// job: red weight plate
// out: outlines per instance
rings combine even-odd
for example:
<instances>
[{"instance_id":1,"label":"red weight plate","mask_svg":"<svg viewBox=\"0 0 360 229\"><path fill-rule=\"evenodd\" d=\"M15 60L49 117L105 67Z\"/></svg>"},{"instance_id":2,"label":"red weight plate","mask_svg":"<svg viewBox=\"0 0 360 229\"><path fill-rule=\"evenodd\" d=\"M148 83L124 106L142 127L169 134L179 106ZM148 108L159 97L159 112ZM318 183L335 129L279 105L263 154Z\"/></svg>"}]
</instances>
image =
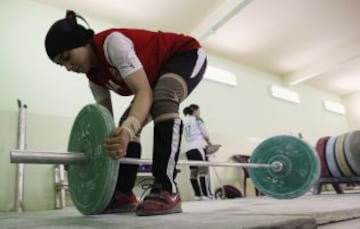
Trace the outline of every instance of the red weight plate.
<instances>
[{"instance_id":1,"label":"red weight plate","mask_svg":"<svg viewBox=\"0 0 360 229\"><path fill-rule=\"evenodd\" d=\"M330 136L327 136L319 138L316 144L316 150L320 160L321 166L321 177L331 177L331 173L329 171L328 166L327 168L325 149L326 151L326 144Z\"/></svg>"}]
</instances>

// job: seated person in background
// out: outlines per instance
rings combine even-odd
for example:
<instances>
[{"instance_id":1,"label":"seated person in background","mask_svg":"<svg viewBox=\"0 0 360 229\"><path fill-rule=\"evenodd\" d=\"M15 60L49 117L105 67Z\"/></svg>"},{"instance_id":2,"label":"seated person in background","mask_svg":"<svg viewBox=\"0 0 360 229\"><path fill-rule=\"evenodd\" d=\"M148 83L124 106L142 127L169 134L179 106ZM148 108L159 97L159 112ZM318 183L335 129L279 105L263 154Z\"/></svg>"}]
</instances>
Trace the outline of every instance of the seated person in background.
<instances>
[{"instance_id":1,"label":"seated person in background","mask_svg":"<svg viewBox=\"0 0 360 229\"><path fill-rule=\"evenodd\" d=\"M207 158L205 150L206 144L211 145L208 134L205 127L204 121L200 117L200 109L198 105L193 104L183 109L183 114L185 115L184 126L184 135L186 139L187 144L186 151L186 156L188 160L192 160L207 161ZM208 167L194 166L190 166L190 179L192 187L194 191L195 196L195 200L203 200L211 198L209 190L208 173Z\"/></svg>"}]
</instances>

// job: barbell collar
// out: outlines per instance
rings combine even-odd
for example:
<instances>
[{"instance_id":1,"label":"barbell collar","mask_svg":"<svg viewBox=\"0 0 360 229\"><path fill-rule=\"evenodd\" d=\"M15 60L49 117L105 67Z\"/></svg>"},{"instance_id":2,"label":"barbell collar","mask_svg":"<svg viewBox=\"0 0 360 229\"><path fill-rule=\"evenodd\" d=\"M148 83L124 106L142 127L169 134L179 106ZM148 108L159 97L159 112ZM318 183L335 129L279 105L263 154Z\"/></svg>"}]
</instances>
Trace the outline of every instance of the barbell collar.
<instances>
[{"instance_id":1,"label":"barbell collar","mask_svg":"<svg viewBox=\"0 0 360 229\"><path fill-rule=\"evenodd\" d=\"M84 164L88 163L88 160L85 154L80 152L44 152L24 150L14 150L14 149L10 151L10 159L11 163L17 163L40 164Z\"/></svg>"}]
</instances>

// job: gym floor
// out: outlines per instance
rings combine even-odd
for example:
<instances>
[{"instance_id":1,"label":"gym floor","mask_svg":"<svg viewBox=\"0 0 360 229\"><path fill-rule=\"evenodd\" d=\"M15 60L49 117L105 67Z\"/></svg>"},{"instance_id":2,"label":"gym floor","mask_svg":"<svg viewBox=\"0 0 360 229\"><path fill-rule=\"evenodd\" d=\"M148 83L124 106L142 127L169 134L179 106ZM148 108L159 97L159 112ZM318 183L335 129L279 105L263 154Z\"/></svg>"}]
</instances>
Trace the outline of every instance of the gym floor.
<instances>
[{"instance_id":1,"label":"gym floor","mask_svg":"<svg viewBox=\"0 0 360 229\"><path fill-rule=\"evenodd\" d=\"M35 228L39 229L44 228L80 228L84 229L91 228L106 228L110 229L115 228L154 228L158 229L167 228L177 229L190 228L204 229L233 228L302 228L309 229L318 227L322 229L335 228L359 228L358 220L352 220L360 217L360 193L349 193L340 195L332 194L327 194L317 195L307 194L297 199L280 200L264 197L242 198L222 200L195 201L183 202L183 214L178 214L144 217L139 217L134 214L117 214L86 216L81 215L76 209L71 207L60 210L18 213L10 212L0 214L0 229L17 228Z\"/></svg>"}]
</instances>

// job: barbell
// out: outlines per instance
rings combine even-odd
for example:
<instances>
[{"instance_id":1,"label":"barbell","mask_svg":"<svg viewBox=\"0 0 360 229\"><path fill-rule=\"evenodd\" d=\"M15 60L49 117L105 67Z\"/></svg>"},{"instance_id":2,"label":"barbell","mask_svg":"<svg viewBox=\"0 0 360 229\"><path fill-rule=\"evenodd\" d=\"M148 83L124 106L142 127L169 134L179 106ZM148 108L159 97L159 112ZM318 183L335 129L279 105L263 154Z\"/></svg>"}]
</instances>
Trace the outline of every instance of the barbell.
<instances>
[{"instance_id":1,"label":"barbell","mask_svg":"<svg viewBox=\"0 0 360 229\"><path fill-rule=\"evenodd\" d=\"M151 160L145 159L123 158L115 160L106 155L104 147L104 139L112 134L115 127L114 121L109 111L103 106L96 104L89 104L84 107L76 117L72 127L68 144L68 152L51 152L14 149L10 151L10 162L15 163L60 164L69 165L67 171L70 195L75 206L82 214L89 215L102 213L110 201L115 190L120 164L152 164ZM279 199L287 199L299 197L307 192L320 177L320 161L313 148L303 140L293 136L285 135L277 135L269 138L261 142L252 153L249 163L237 163L194 161L179 160L177 165L236 167L249 168L249 174L256 188L267 196Z\"/></svg>"}]
</instances>

